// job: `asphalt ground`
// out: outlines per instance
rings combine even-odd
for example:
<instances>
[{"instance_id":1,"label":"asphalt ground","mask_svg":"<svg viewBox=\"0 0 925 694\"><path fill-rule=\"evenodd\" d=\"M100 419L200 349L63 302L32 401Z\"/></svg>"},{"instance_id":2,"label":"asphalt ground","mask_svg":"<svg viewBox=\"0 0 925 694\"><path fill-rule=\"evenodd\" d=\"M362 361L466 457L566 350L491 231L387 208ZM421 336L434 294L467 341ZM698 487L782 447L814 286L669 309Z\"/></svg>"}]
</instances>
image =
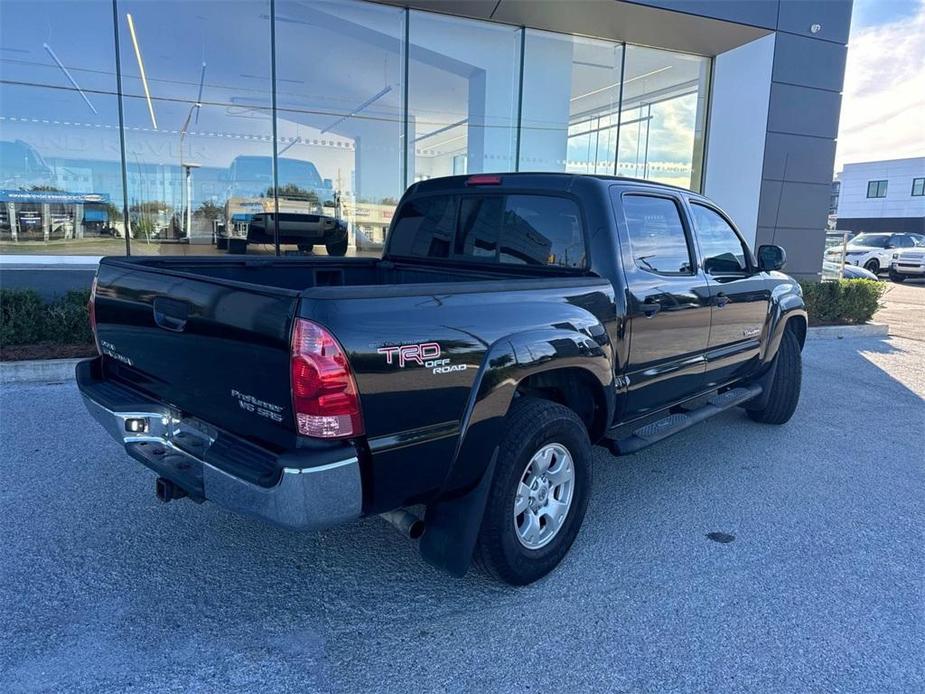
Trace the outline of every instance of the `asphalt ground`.
<instances>
[{"instance_id":1,"label":"asphalt ground","mask_svg":"<svg viewBox=\"0 0 925 694\"><path fill-rule=\"evenodd\" d=\"M925 341L896 336L807 343L802 400L793 420L782 428L753 423L738 411L728 412L634 456L615 458L596 448L595 486L585 524L569 556L555 573L530 587L516 589L497 584L474 571L456 580L422 563L415 546L376 517L317 534L297 534L234 516L210 504L156 502L153 474L127 457L85 413L73 384L3 387L0 399L0 690L6 692L209 691L376 692L381 691L524 692L534 691L925 692ZM735 536L726 544L708 539L711 532Z\"/></svg>"}]
</instances>

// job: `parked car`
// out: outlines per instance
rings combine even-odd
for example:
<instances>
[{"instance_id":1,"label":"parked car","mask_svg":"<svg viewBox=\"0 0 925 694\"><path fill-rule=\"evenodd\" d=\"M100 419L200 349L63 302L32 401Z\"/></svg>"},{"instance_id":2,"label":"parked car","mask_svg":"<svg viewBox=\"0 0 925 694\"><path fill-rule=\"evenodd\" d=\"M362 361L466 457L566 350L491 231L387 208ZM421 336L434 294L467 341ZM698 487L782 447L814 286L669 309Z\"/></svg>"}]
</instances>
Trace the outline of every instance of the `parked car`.
<instances>
[{"instance_id":1,"label":"parked car","mask_svg":"<svg viewBox=\"0 0 925 694\"><path fill-rule=\"evenodd\" d=\"M889 276L892 281L900 283L907 279L920 278L925 278L925 245L914 248L905 248L897 252L893 253L889 270Z\"/></svg>"},{"instance_id":2,"label":"parked car","mask_svg":"<svg viewBox=\"0 0 925 694\"><path fill-rule=\"evenodd\" d=\"M823 263L823 277L828 278L865 279L879 281L879 277L865 268L852 265L846 263L842 269L841 263L825 260Z\"/></svg>"},{"instance_id":3,"label":"parked car","mask_svg":"<svg viewBox=\"0 0 925 694\"><path fill-rule=\"evenodd\" d=\"M91 319L101 356L79 363L76 379L89 411L131 456L157 473L157 498L207 500L290 529L316 529L380 513L410 536L421 536L420 549L426 561L461 576L474 556L491 575L512 584L526 584L550 572L565 556L580 529L592 490L592 443L602 443L618 454L632 453L728 409L742 406L755 421L781 425L791 419L799 398L807 318L799 284L782 272L784 249L765 244L754 256L726 214L703 196L678 188L618 177L519 173L438 178L412 184L398 205L382 258L266 257L111 257L102 259L92 291ZM423 518L408 510L423 505Z\"/></svg>"},{"instance_id":4,"label":"parked car","mask_svg":"<svg viewBox=\"0 0 925 694\"><path fill-rule=\"evenodd\" d=\"M925 246L925 235L910 233L861 233L850 240L846 246L845 263L865 268L876 275L880 272L889 269L893 252L897 249ZM841 247L836 246L826 250L824 259L838 263L842 251Z\"/></svg>"}]
</instances>

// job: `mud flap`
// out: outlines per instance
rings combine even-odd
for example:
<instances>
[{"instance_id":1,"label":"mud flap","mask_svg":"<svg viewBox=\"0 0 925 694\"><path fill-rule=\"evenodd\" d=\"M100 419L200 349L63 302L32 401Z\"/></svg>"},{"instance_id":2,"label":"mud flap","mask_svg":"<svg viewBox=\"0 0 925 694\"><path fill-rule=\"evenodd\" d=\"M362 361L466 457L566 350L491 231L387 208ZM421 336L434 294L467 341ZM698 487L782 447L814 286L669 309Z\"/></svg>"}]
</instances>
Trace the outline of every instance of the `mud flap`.
<instances>
[{"instance_id":1,"label":"mud flap","mask_svg":"<svg viewBox=\"0 0 925 694\"><path fill-rule=\"evenodd\" d=\"M489 491L493 480L498 452L496 447L490 461L478 485L462 496L437 502L428 507L425 516L426 531L420 542L420 551L426 562L457 577L464 576L471 563L482 521Z\"/></svg>"}]
</instances>

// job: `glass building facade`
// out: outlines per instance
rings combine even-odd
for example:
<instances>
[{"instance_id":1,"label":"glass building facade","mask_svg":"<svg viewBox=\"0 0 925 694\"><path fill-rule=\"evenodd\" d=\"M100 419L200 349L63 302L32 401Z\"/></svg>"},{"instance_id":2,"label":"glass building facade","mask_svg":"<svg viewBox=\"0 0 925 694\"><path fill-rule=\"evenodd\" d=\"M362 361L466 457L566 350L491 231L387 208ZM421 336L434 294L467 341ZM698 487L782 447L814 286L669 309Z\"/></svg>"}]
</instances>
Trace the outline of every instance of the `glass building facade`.
<instances>
[{"instance_id":1,"label":"glass building facade","mask_svg":"<svg viewBox=\"0 0 925 694\"><path fill-rule=\"evenodd\" d=\"M626 175L700 189L711 63L709 58L352 0L88 0L28 2L4 0L0 14L0 253L73 255L227 253L230 246L221 240L247 228L257 214L278 212L297 220L329 216L347 223L353 253L377 252L403 189L415 181L452 174L516 171L557 171ZM276 253L275 244L251 244L247 253Z\"/></svg>"}]
</instances>

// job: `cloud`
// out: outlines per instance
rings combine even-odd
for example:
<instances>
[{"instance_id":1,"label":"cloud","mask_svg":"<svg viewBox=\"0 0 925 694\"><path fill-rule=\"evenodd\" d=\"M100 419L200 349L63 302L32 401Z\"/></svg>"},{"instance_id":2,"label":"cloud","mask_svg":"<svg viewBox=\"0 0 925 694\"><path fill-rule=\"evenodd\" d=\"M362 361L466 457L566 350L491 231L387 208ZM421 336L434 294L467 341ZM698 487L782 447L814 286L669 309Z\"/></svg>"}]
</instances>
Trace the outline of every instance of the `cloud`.
<instances>
[{"instance_id":1,"label":"cloud","mask_svg":"<svg viewBox=\"0 0 925 694\"><path fill-rule=\"evenodd\" d=\"M876 26L856 28L849 41L836 161L836 172L846 163L925 156L925 33L925 0L919 0L917 9L911 16Z\"/></svg>"}]
</instances>

